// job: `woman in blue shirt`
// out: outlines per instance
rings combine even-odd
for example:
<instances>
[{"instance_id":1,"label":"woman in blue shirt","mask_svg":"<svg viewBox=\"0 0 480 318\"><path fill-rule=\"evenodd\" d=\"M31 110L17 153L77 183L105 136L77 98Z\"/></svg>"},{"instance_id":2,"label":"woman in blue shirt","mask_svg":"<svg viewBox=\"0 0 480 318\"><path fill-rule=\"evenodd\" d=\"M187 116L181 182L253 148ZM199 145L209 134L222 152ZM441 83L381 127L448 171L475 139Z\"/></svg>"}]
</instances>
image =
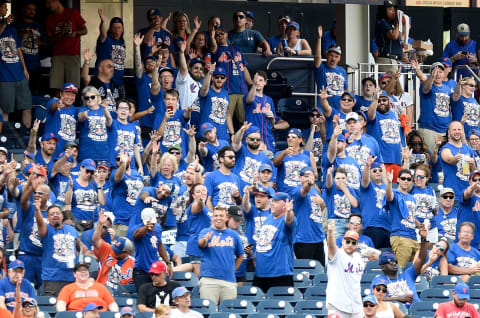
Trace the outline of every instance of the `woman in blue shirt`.
<instances>
[{"instance_id":1,"label":"woman in blue shirt","mask_svg":"<svg viewBox=\"0 0 480 318\"><path fill-rule=\"evenodd\" d=\"M449 249L449 244L447 238L442 238L430 249L427 252L427 257L425 263L423 264L420 272L422 276L424 276L430 281L433 277L441 275L448 275L448 263L446 255ZM417 253L415 257L418 257L418 251Z\"/></svg>"}]
</instances>

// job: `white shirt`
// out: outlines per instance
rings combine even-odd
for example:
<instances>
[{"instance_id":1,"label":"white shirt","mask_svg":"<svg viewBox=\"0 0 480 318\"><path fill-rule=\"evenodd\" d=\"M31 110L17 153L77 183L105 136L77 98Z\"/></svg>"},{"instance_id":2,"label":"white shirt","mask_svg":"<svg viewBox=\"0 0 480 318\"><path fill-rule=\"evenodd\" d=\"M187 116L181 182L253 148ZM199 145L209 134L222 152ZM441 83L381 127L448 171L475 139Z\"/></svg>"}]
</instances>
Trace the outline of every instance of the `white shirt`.
<instances>
[{"instance_id":1,"label":"white shirt","mask_svg":"<svg viewBox=\"0 0 480 318\"><path fill-rule=\"evenodd\" d=\"M196 311L192 310L186 313L181 312L179 309L176 308L171 310L170 315L171 318L203 318L203 315Z\"/></svg>"},{"instance_id":2,"label":"white shirt","mask_svg":"<svg viewBox=\"0 0 480 318\"><path fill-rule=\"evenodd\" d=\"M360 253L356 252L349 256L342 248L339 248L336 254L333 258L328 260L327 272L328 282L326 292L326 303L331 305L340 310L349 313L358 313L363 311L363 307L361 295L361 280L365 267L365 263Z\"/></svg>"},{"instance_id":3,"label":"white shirt","mask_svg":"<svg viewBox=\"0 0 480 318\"><path fill-rule=\"evenodd\" d=\"M180 109L185 109L191 106L194 107L194 111L199 111L199 103L198 94L201 88L201 83L194 80L191 76L188 71L183 79L179 71L176 80L176 89L178 90L179 94L180 105Z\"/></svg>"}]
</instances>

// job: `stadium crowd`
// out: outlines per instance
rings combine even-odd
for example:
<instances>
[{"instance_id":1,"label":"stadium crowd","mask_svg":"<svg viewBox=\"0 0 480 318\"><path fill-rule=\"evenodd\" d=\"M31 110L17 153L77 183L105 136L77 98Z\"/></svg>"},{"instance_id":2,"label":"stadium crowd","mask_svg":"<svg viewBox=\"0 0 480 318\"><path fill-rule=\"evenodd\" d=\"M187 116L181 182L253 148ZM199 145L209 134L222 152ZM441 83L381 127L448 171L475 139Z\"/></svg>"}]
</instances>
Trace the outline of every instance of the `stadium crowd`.
<instances>
[{"instance_id":1,"label":"stadium crowd","mask_svg":"<svg viewBox=\"0 0 480 318\"><path fill-rule=\"evenodd\" d=\"M77 10L64 7L59 0L45 0L50 13L43 26L36 22L36 3L24 1L19 18L7 14L6 0L0 0L0 94L1 122L8 122L10 114L21 110L23 124L29 129L29 142L21 159L0 146L0 204L2 221L0 239L0 307L23 317L37 317L37 294L57 296L56 311L83 311L86 318L98 316L98 311L120 311L123 318L148 310L158 317L198 317L190 308L190 291L171 279L174 272L192 272L200 278L199 295L216 303L237 298L237 287L245 284L247 272L255 272L252 284L265 292L276 286L294 286L294 259L313 259L325 266L328 276L326 306L332 317L376 317L403 317L391 300L407 305L420 301L414 285L417 276L459 275L464 283L457 284L453 302L439 308L438 317L449 317L449 310L468 311L472 318L479 313L466 304L469 277L480 273L480 128L480 107L474 95L477 83L464 68L457 82L451 79L452 69L465 64L478 71L477 47L465 22L457 26L456 38L446 46L441 60L432 64L426 74L401 39L395 6L388 0L378 9L373 54L382 67L381 78L364 77L360 96L350 91L345 69L339 65L343 49L336 43L335 22L327 32L319 25L317 41L312 46L300 36L300 25L287 16L278 17L278 34L267 39L254 28L254 12L238 10L234 12L232 30L217 16L210 17L206 25L196 16L191 23L187 13L177 12L163 16L159 9L148 9L146 26L131 39L125 39L123 21L118 17L108 19L100 8L98 14L99 27L96 48L80 48L80 37L87 34L86 22ZM318 87L319 102L309 114L310 127L302 131L278 115L272 98L263 93L269 79L264 70L249 70L243 53L314 56L312 67ZM41 86L40 49L52 48L49 86L54 95L46 104L47 116L45 123L32 117L32 94L38 94ZM409 64L419 79L420 113L417 123L411 92L404 92L400 79L401 64ZM138 296L136 308L120 308L111 293L125 284L135 285ZM371 282L372 295L361 299L360 281L368 262L378 262L382 273ZM124 79L128 45L134 47L134 73L137 97L127 96ZM274 130L286 130L286 149L277 149ZM99 270L92 271L86 257L98 260ZM6 246L13 246L15 257L7 258Z\"/></svg>"}]
</instances>

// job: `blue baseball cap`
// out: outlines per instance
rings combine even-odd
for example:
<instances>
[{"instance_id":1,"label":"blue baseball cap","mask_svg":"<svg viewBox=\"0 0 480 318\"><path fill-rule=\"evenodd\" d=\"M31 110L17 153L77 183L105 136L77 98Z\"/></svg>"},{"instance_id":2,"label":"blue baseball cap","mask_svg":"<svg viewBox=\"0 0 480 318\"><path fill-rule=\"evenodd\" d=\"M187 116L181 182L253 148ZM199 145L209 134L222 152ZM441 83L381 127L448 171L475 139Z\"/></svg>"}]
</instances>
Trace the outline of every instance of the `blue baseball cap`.
<instances>
[{"instance_id":1,"label":"blue baseball cap","mask_svg":"<svg viewBox=\"0 0 480 318\"><path fill-rule=\"evenodd\" d=\"M397 260L394 254L390 252L382 252L379 258L379 265L382 265L390 263L391 261L395 261Z\"/></svg>"},{"instance_id":2,"label":"blue baseball cap","mask_svg":"<svg viewBox=\"0 0 480 318\"><path fill-rule=\"evenodd\" d=\"M29 158L35 161L35 155L33 153L26 151L24 151L24 156Z\"/></svg>"},{"instance_id":3,"label":"blue baseball cap","mask_svg":"<svg viewBox=\"0 0 480 318\"><path fill-rule=\"evenodd\" d=\"M25 267L24 262L18 259L15 260L11 262L10 263L8 267L10 269L15 269L20 268L25 269Z\"/></svg>"},{"instance_id":4,"label":"blue baseball cap","mask_svg":"<svg viewBox=\"0 0 480 318\"><path fill-rule=\"evenodd\" d=\"M126 251L131 252L133 248L132 242L128 239L124 237L122 237L118 239L117 240L113 245L112 243L111 247L114 252L114 253L119 254Z\"/></svg>"},{"instance_id":5,"label":"blue baseball cap","mask_svg":"<svg viewBox=\"0 0 480 318\"><path fill-rule=\"evenodd\" d=\"M216 67L212 75L214 76L218 75L222 75L227 76L227 74L226 70L222 67Z\"/></svg>"},{"instance_id":6,"label":"blue baseball cap","mask_svg":"<svg viewBox=\"0 0 480 318\"><path fill-rule=\"evenodd\" d=\"M469 300L470 298L468 285L467 285L463 283L458 283L455 287L454 291L459 299L465 299Z\"/></svg>"},{"instance_id":7,"label":"blue baseball cap","mask_svg":"<svg viewBox=\"0 0 480 318\"><path fill-rule=\"evenodd\" d=\"M248 10L244 10L243 13L247 16L253 19L256 19L254 18L254 14L253 12Z\"/></svg>"},{"instance_id":8,"label":"blue baseball cap","mask_svg":"<svg viewBox=\"0 0 480 318\"><path fill-rule=\"evenodd\" d=\"M50 133L46 133L43 135L42 136L39 141L41 142L48 141L52 139L54 139L57 143L59 140L51 131Z\"/></svg>"},{"instance_id":9,"label":"blue baseball cap","mask_svg":"<svg viewBox=\"0 0 480 318\"><path fill-rule=\"evenodd\" d=\"M273 172L273 168L272 168L271 164L268 163L264 163L259 167L258 171L260 172L264 172L262 171L268 170L272 172Z\"/></svg>"},{"instance_id":10,"label":"blue baseball cap","mask_svg":"<svg viewBox=\"0 0 480 318\"><path fill-rule=\"evenodd\" d=\"M257 195L266 196L272 197L273 193L274 193L271 188L260 186L262 185L257 185L257 188L255 192L253 192L253 195Z\"/></svg>"},{"instance_id":11,"label":"blue baseball cap","mask_svg":"<svg viewBox=\"0 0 480 318\"><path fill-rule=\"evenodd\" d=\"M72 92L76 94L78 93L78 89L76 85L72 83L65 83L62 88L62 92Z\"/></svg>"},{"instance_id":12,"label":"blue baseball cap","mask_svg":"<svg viewBox=\"0 0 480 318\"><path fill-rule=\"evenodd\" d=\"M152 8L147 11L147 18L149 18L154 15L162 16L160 10L155 8Z\"/></svg>"},{"instance_id":13,"label":"blue baseball cap","mask_svg":"<svg viewBox=\"0 0 480 318\"><path fill-rule=\"evenodd\" d=\"M95 304L96 303L90 303L88 304L84 307L84 308L82 312L85 313L89 311L91 311L99 309L99 310L103 309L103 306Z\"/></svg>"},{"instance_id":14,"label":"blue baseball cap","mask_svg":"<svg viewBox=\"0 0 480 318\"><path fill-rule=\"evenodd\" d=\"M376 297L373 295L369 295L365 296L362 300L363 303L370 302L375 305L379 304L378 303Z\"/></svg>"},{"instance_id":15,"label":"blue baseball cap","mask_svg":"<svg viewBox=\"0 0 480 318\"><path fill-rule=\"evenodd\" d=\"M157 61L157 58L155 56L151 55L152 56L148 56L143 59L143 62L146 63L146 61L150 59L154 61Z\"/></svg>"},{"instance_id":16,"label":"blue baseball cap","mask_svg":"<svg viewBox=\"0 0 480 318\"><path fill-rule=\"evenodd\" d=\"M372 281L372 286L375 286L373 287L380 285L388 286L388 283L386 279L381 276L379 276L375 277Z\"/></svg>"},{"instance_id":17,"label":"blue baseball cap","mask_svg":"<svg viewBox=\"0 0 480 318\"><path fill-rule=\"evenodd\" d=\"M302 176L304 176L306 172L310 171L310 172L314 173L313 169L309 166L304 166L306 167L303 167L300 171L299 175Z\"/></svg>"},{"instance_id":18,"label":"blue baseball cap","mask_svg":"<svg viewBox=\"0 0 480 318\"><path fill-rule=\"evenodd\" d=\"M273 200L282 201L289 200L290 198L289 194L284 192L275 192L277 193L272 193L271 196Z\"/></svg>"},{"instance_id":19,"label":"blue baseball cap","mask_svg":"<svg viewBox=\"0 0 480 318\"><path fill-rule=\"evenodd\" d=\"M172 298L174 299L178 297L180 297L186 294L187 293L189 293L189 290L183 286L179 286L174 289L172 293Z\"/></svg>"},{"instance_id":20,"label":"blue baseball cap","mask_svg":"<svg viewBox=\"0 0 480 318\"><path fill-rule=\"evenodd\" d=\"M379 168L381 167L381 163L376 161L371 164L371 169L375 168Z\"/></svg>"},{"instance_id":21,"label":"blue baseball cap","mask_svg":"<svg viewBox=\"0 0 480 318\"><path fill-rule=\"evenodd\" d=\"M385 97L390 98L390 97L386 91L384 90L383 89L380 93L379 97Z\"/></svg>"},{"instance_id":22,"label":"blue baseball cap","mask_svg":"<svg viewBox=\"0 0 480 318\"><path fill-rule=\"evenodd\" d=\"M345 95L347 95L352 98L354 104L355 102L356 104L356 98L354 94L353 93L349 91L345 91L341 96L342 99Z\"/></svg>"},{"instance_id":23,"label":"blue baseball cap","mask_svg":"<svg viewBox=\"0 0 480 318\"><path fill-rule=\"evenodd\" d=\"M206 122L208 123L203 123L201 126L200 130L200 134L203 136L206 132L211 131L215 128L212 123Z\"/></svg>"},{"instance_id":24,"label":"blue baseball cap","mask_svg":"<svg viewBox=\"0 0 480 318\"><path fill-rule=\"evenodd\" d=\"M300 29L299 23L295 22L296 21L292 21L287 24L287 28L289 27L293 27L297 30L301 30Z\"/></svg>"},{"instance_id":25,"label":"blue baseball cap","mask_svg":"<svg viewBox=\"0 0 480 318\"><path fill-rule=\"evenodd\" d=\"M34 306L37 306L38 304L37 300L33 298L27 298L23 300L22 304L23 308L26 304L30 304Z\"/></svg>"},{"instance_id":26,"label":"blue baseball cap","mask_svg":"<svg viewBox=\"0 0 480 318\"><path fill-rule=\"evenodd\" d=\"M302 138L302 134L300 130L301 129L295 128L291 128L288 132L288 134L292 133L296 135L300 138Z\"/></svg>"},{"instance_id":27,"label":"blue baseball cap","mask_svg":"<svg viewBox=\"0 0 480 318\"><path fill-rule=\"evenodd\" d=\"M203 59L196 57L194 58L189 61L189 65L190 67L197 63L201 63L203 67L205 64L205 63Z\"/></svg>"},{"instance_id":28,"label":"blue baseball cap","mask_svg":"<svg viewBox=\"0 0 480 318\"><path fill-rule=\"evenodd\" d=\"M81 163L81 165L80 166L85 168L85 169L90 171L94 171L96 170L96 166L95 162L91 159L84 159Z\"/></svg>"},{"instance_id":29,"label":"blue baseball cap","mask_svg":"<svg viewBox=\"0 0 480 318\"><path fill-rule=\"evenodd\" d=\"M346 140L344 135L342 134L341 134L337 136L337 141L345 142Z\"/></svg>"},{"instance_id":30,"label":"blue baseball cap","mask_svg":"<svg viewBox=\"0 0 480 318\"><path fill-rule=\"evenodd\" d=\"M34 166L34 164L30 163L26 165L25 166L23 170L23 174L25 175L29 173L30 171Z\"/></svg>"},{"instance_id":31,"label":"blue baseball cap","mask_svg":"<svg viewBox=\"0 0 480 318\"><path fill-rule=\"evenodd\" d=\"M59 160L65 156L65 152L61 152L54 160L54 161L58 161ZM73 156L70 156L67 158L67 162L73 163L74 161L74 160Z\"/></svg>"},{"instance_id":32,"label":"blue baseball cap","mask_svg":"<svg viewBox=\"0 0 480 318\"><path fill-rule=\"evenodd\" d=\"M470 135L475 135L479 137L480 137L480 130L478 129L472 129L470 132L469 136L468 137L472 136Z\"/></svg>"},{"instance_id":33,"label":"blue baseball cap","mask_svg":"<svg viewBox=\"0 0 480 318\"><path fill-rule=\"evenodd\" d=\"M447 57L443 57L441 60L441 63L446 66L448 67L452 67L452 63L451 59Z\"/></svg>"},{"instance_id":34,"label":"blue baseball cap","mask_svg":"<svg viewBox=\"0 0 480 318\"><path fill-rule=\"evenodd\" d=\"M253 133L260 133L260 128L256 126L253 125L249 127L245 132L245 136L247 136Z\"/></svg>"},{"instance_id":35,"label":"blue baseball cap","mask_svg":"<svg viewBox=\"0 0 480 318\"><path fill-rule=\"evenodd\" d=\"M120 317L122 317L124 315L128 314L134 316L135 316L135 312L132 307L126 306L127 307L123 307L120 312Z\"/></svg>"}]
</instances>

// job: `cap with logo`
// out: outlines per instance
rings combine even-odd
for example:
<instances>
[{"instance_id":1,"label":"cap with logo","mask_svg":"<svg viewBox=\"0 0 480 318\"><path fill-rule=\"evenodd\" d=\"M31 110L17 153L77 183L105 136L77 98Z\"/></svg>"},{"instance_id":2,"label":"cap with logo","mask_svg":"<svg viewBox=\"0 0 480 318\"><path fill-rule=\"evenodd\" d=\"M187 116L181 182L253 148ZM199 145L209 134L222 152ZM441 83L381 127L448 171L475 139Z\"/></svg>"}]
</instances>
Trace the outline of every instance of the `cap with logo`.
<instances>
[{"instance_id":1,"label":"cap with logo","mask_svg":"<svg viewBox=\"0 0 480 318\"><path fill-rule=\"evenodd\" d=\"M470 29L469 25L465 23L462 23L457 26L457 35L461 35L459 36L466 35L470 35Z\"/></svg>"},{"instance_id":2,"label":"cap with logo","mask_svg":"<svg viewBox=\"0 0 480 318\"><path fill-rule=\"evenodd\" d=\"M153 263L150 268L149 273L154 274L158 274L165 273L167 272L167 268L166 264L162 261L157 261Z\"/></svg>"}]
</instances>

